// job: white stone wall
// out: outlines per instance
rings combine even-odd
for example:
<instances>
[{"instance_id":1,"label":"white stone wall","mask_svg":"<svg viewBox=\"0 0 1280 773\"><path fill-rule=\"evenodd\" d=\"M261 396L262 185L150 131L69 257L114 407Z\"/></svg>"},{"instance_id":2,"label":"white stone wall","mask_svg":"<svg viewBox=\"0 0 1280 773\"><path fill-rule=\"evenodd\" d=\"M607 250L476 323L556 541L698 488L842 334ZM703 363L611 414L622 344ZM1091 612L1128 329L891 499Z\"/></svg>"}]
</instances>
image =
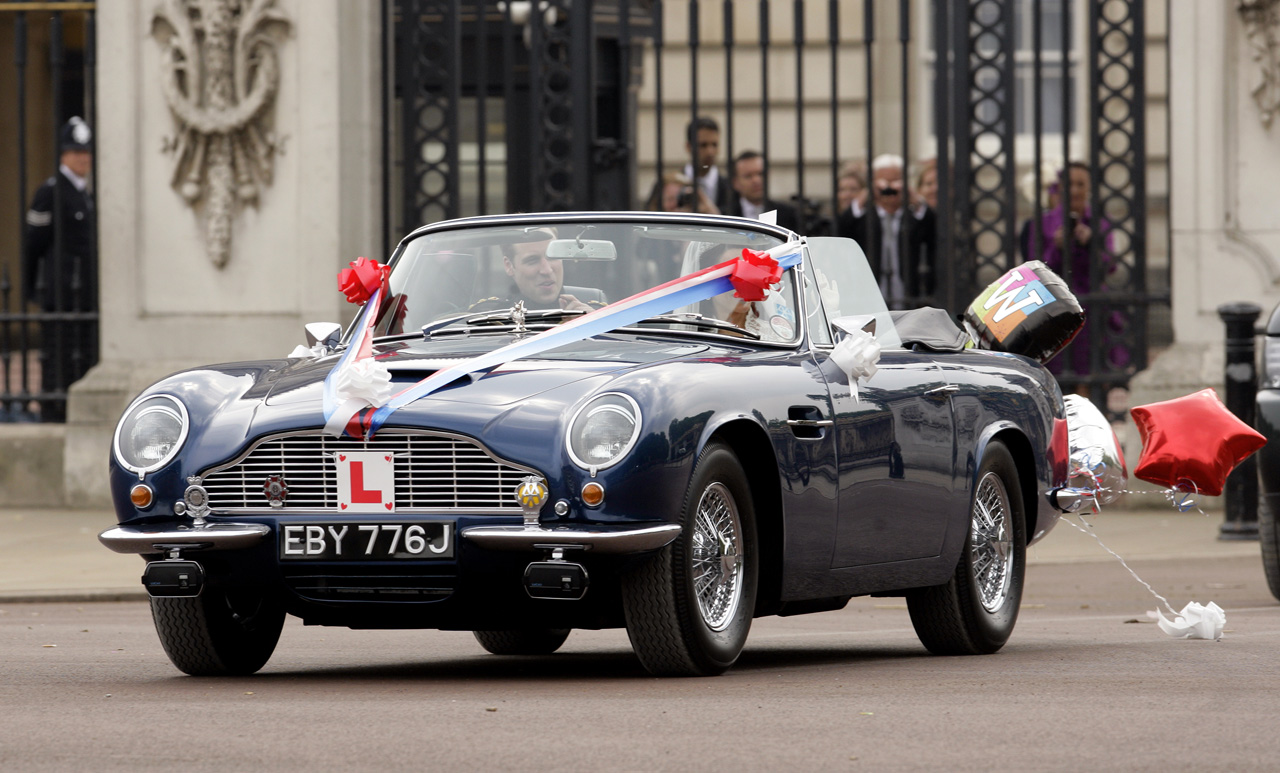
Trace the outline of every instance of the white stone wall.
<instances>
[{"instance_id":1,"label":"white stone wall","mask_svg":"<svg viewBox=\"0 0 1280 773\"><path fill-rule=\"evenodd\" d=\"M377 258L381 250L381 38L379 4L321 0L276 0L290 24L279 50L280 74L274 130L283 140L283 152L275 158L273 182L261 189L257 206L239 206L234 220L230 261L220 270L207 258L203 220L170 185L173 158L162 149L176 129L160 87L160 47L150 33L156 0L117 0L98 5L98 185L101 281L101 361L71 392L66 445L65 487L70 504L104 504L107 500L105 465L111 434L122 409L144 386L174 370L203 363L284 356L303 339L303 324L320 320L344 321L352 314L335 283L338 269L361 254Z\"/></svg>"}]
</instances>

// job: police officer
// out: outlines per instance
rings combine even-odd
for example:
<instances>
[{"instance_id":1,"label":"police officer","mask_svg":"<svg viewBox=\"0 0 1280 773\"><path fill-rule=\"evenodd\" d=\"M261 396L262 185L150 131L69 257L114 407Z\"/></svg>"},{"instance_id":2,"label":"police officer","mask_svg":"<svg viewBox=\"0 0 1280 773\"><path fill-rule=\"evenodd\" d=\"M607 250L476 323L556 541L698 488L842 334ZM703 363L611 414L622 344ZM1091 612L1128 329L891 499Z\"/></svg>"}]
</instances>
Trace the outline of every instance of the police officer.
<instances>
[{"instance_id":1,"label":"police officer","mask_svg":"<svg viewBox=\"0 0 1280 773\"><path fill-rule=\"evenodd\" d=\"M72 117L60 133L60 163L58 173L44 182L36 192L26 216L23 270L26 298L39 304L44 312L92 311L97 309L97 263L93 200L87 185L92 165L92 131L80 117ZM42 389L46 392L62 392L96 362L96 331L91 323L61 320L46 320L42 325ZM43 420L62 421L66 408L59 402L42 406Z\"/></svg>"}]
</instances>

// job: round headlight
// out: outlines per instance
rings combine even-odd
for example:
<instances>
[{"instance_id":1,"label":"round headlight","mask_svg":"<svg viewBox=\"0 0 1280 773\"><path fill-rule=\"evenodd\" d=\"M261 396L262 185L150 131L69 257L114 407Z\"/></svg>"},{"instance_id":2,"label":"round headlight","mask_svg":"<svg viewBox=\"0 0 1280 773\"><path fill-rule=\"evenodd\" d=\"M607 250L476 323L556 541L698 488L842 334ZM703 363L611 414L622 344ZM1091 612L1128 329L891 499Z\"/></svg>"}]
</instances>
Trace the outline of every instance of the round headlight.
<instances>
[{"instance_id":1,"label":"round headlight","mask_svg":"<svg viewBox=\"0 0 1280 773\"><path fill-rule=\"evenodd\" d=\"M178 399L168 395L155 395L140 399L127 409L116 429L114 440L114 447L117 459L126 469L139 474L158 469L172 459L185 439L188 427L188 419L185 407Z\"/></svg>"},{"instance_id":2,"label":"round headlight","mask_svg":"<svg viewBox=\"0 0 1280 773\"><path fill-rule=\"evenodd\" d=\"M639 435L641 418L639 407L633 399L621 393L605 393L594 398L577 412L570 424L568 434L568 447L570 456L575 463L585 468L605 468L617 463L630 451Z\"/></svg>"}]
</instances>

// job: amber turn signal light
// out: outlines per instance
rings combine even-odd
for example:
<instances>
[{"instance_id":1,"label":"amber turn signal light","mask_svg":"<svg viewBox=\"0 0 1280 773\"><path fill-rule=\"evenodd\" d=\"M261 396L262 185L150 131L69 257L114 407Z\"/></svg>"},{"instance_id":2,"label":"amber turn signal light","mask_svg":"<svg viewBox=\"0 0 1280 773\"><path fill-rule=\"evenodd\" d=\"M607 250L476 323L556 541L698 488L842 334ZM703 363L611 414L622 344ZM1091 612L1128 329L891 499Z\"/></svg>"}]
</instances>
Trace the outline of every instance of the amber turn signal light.
<instances>
[{"instance_id":1,"label":"amber turn signal light","mask_svg":"<svg viewBox=\"0 0 1280 773\"><path fill-rule=\"evenodd\" d=\"M604 496L604 488L600 483L593 481L584 485L581 492L581 496L584 503L589 506L594 507L598 506L603 502Z\"/></svg>"},{"instance_id":2,"label":"amber turn signal light","mask_svg":"<svg viewBox=\"0 0 1280 773\"><path fill-rule=\"evenodd\" d=\"M131 489L130 496L132 504L136 507L141 508L149 507L153 501L153 492L149 487L143 484L137 484Z\"/></svg>"}]
</instances>

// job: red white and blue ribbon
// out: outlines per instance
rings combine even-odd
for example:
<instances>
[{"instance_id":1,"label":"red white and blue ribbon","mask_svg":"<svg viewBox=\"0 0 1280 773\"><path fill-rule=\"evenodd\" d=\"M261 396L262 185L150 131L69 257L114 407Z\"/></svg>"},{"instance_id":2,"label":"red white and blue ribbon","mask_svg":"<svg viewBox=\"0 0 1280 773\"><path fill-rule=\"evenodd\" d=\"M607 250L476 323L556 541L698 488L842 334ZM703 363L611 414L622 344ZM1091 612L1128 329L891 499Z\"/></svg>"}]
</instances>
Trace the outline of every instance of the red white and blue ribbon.
<instances>
[{"instance_id":1,"label":"red white and blue ribbon","mask_svg":"<svg viewBox=\"0 0 1280 773\"><path fill-rule=\"evenodd\" d=\"M360 412L371 406L373 401L359 394L348 394L338 387L344 378L354 373L358 363L374 363L372 352L373 333L381 301L385 290L385 286L374 291L365 304L358 321L353 339L335 366L326 377L323 390L323 409L326 420L324 431L335 436L347 434L357 438L363 434L359 418Z\"/></svg>"},{"instance_id":2,"label":"red white and blue ribbon","mask_svg":"<svg viewBox=\"0 0 1280 773\"><path fill-rule=\"evenodd\" d=\"M343 419L338 412L329 412L330 384L344 368L353 367L352 352L363 339L358 337L326 379L326 432L372 438L395 411L408 404L465 378L474 378L510 361L539 354L730 292L746 300L761 300L767 288L780 281L782 272L801 261L800 244L791 242L762 253L744 248L741 256L663 284L583 315L556 327L440 370L396 394L361 419L354 421L351 415ZM362 317L359 337L371 332L376 313L370 314L378 299L376 295L366 305L365 314L369 321ZM367 354L354 354L355 359L371 356Z\"/></svg>"}]
</instances>

